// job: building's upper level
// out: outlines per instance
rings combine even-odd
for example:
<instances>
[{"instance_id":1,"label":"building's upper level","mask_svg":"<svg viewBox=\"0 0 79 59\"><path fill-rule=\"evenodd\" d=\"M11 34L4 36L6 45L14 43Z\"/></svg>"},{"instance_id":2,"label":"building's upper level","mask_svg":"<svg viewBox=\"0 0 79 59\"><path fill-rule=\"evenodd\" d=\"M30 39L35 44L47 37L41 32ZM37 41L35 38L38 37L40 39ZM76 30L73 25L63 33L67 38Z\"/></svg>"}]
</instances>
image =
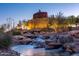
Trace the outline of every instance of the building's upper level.
<instances>
[{"instance_id":1,"label":"building's upper level","mask_svg":"<svg viewBox=\"0 0 79 59\"><path fill-rule=\"evenodd\" d=\"M48 16L47 12L41 12L41 10L38 10L40 11L34 14L33 15L33 19L40 18L48 18Z\"/></svg>"}]
</instances>

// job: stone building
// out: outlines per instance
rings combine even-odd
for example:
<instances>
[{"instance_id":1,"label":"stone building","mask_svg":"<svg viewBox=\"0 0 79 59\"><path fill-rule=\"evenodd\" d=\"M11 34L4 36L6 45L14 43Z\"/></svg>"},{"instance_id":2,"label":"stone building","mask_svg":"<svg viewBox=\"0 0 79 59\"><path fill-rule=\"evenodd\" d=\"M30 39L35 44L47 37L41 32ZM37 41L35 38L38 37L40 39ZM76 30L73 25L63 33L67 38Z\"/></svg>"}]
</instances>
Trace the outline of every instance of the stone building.
<instances>
[{"instance_id":1,"label":"stone building","mask_svg":"<svg viewBox=\"0 0 79 59\"><path fill-rule=\"evenodd\" d=\"M46 18L39 18L41 19L37 18L39 19L34 19L33 21L33 19L28 21L27 24L28 22L27 29L41 29L49 27L48 26L48 19Z\"/></svg>"},{"instance_id":2,"label":"stone building","mask_svg":"<svg viewBox=\"0 0 79 59\"><path fill-rule=\"evenodd\" d=\"M41 11L40 9L37 13L33 14L33 19L40 18L48 18L48 16L47 12L41 12Z\"/></svg>"},{"instance_id":3,"label":"stone building","mask_svg":"<svg viewBox=\"0 0 79 59\"><path fill-rule=\"evenodd\" d=\"M43 12L39 10L40 11L34 14L33 15L33 19L29 20L28 19L27 25L27 29L30 29L28 30L33 29L41 29L49 27L48 26L48 16L47 12Z\"/></svg>"}]
</instances>

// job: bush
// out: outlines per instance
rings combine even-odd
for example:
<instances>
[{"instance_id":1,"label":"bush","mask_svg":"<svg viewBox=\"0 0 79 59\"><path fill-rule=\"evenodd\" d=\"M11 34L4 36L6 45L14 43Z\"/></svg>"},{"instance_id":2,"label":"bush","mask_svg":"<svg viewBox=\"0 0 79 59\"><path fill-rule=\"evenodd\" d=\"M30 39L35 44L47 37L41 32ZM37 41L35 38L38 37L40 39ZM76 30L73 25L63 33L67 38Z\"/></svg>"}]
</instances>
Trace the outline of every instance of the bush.
<instances>
[{"instance_id":1,"label":"bush","mask_svg":"<svg viewBox=\"0 0 79 59\"><path fill-rule=\"evenodd\" d=\"M21 32L19 31L13 31L12 34L15 35L21 35Z\"/></svg>"},{"instance_id":2,"label":"bush","mask_svg":"<svg viewBox=\"0 0 79 59\"><path fill-rule=\"evenodd\" d=\"M10 46L11 42L11 36L9 36L9 35L4 33L0 33L0 48L8 48Z\"/></svg>"},{"instance_id":3,"label":"bush","mask_svg":"<svg viewBox=\"0 0 79 59\"><path fill-rule=\"evenodd\" d=\"M72 27L68 27L69 31L73 30L72 29Z\"/></svg>"}]
</instances>

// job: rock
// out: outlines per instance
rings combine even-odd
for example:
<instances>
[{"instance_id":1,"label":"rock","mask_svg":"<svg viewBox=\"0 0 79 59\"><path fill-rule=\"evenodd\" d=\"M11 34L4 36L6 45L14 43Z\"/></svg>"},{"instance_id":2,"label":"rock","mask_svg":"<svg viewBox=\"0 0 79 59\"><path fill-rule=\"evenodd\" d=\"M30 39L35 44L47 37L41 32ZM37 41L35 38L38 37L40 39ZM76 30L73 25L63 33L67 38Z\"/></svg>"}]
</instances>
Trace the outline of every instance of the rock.
<instances>
[{"instance_id":1,"label":"rock","mask_svg":"<svg viewBox=\"0 0 79 59\"><path fill-rule=\"evenodd\" d=\"M72 56L79 56L79 53L74 53L76 54L72 54Z\"/></svg>"},{"instance_id":2,"label":"rock","mask_svg":"<svg viewBox=\"0 0 79 59\"><path fill-rule=\"evenodd\" d=\"M8 49L9 50L4 49L2 50L0 50L0 56L20 56L20 53L18 53L12 50Z\"/></svg>"}]
</instances>

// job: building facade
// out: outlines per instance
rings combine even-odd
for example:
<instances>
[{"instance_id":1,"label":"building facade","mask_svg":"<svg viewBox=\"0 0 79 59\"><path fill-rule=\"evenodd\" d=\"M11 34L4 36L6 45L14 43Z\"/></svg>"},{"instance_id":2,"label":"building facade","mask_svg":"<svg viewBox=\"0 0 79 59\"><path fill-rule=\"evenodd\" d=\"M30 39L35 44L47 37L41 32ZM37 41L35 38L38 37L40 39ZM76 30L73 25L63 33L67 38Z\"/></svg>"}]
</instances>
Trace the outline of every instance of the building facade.
<instances>
[{"instance_id":1,"label":"building facade","mask_svg":"<svg viewBox=\"0 0 79 59\"><path fill-rule=\"evenodd\" d=\"M33 14L33 19L40 18L48 18L48 16L47 12L41 12L41 11L40 9L37 13Z\"/></svg>"},{"instance_id":2,"label":"building facade","mask_svg":"<svg viewBox=\"0 0 79 59\"><path fill-rule=\"evenodd\" d=\"M34 14L33 15L33 19L29 20L27 23L27 29L30 29L28 30L33 29L41 29L49 27L48 26L48 22L49 24L48 20L48 16L47 12L42 12L39 10L40 11Z\"/></svg>"}]
</instances>

